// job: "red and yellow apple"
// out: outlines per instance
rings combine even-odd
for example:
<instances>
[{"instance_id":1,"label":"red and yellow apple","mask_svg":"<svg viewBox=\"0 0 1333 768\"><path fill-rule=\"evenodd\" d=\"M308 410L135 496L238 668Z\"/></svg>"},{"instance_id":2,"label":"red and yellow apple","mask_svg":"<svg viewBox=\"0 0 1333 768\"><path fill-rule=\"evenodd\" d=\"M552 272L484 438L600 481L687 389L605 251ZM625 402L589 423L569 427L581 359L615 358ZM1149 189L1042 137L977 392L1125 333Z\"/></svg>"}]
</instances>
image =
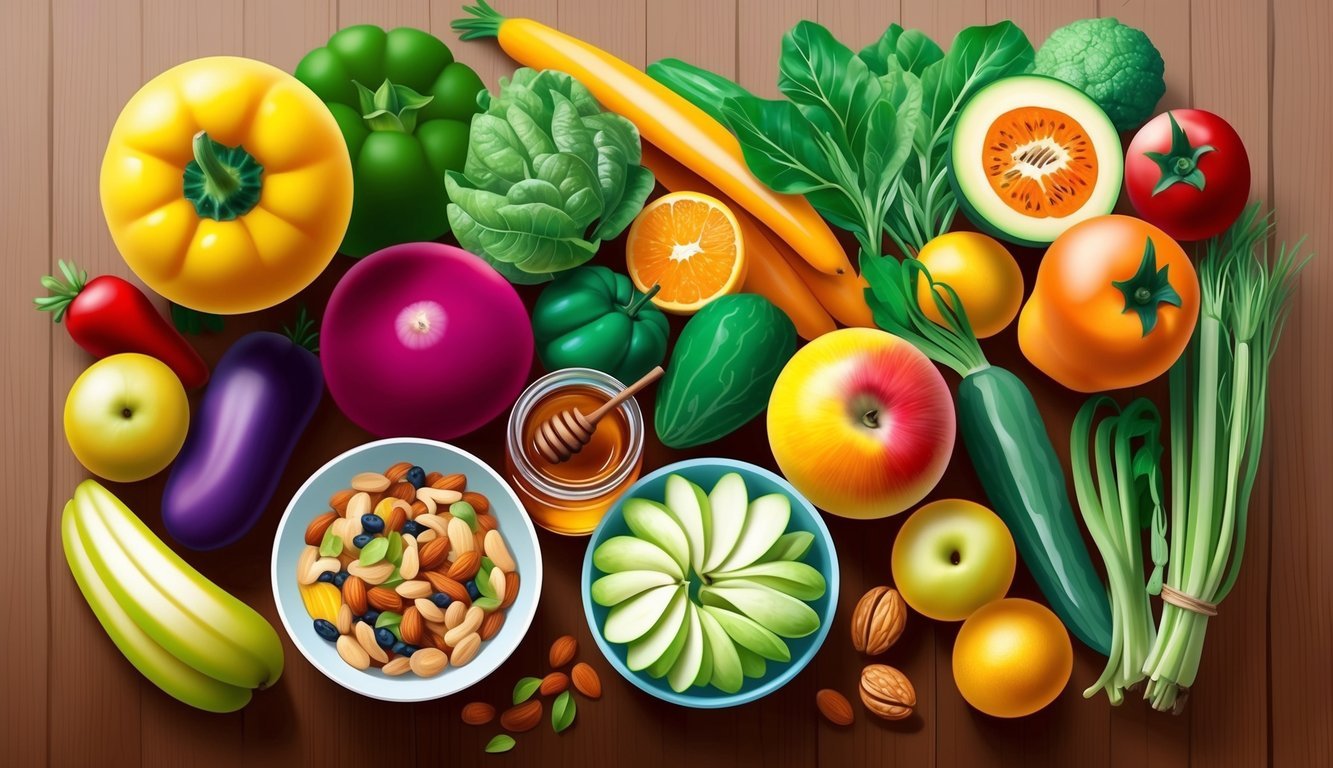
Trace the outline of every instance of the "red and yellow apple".
<instances>
[{"instance_id":1,"label":"red and yellow apple","mask_svg":"<svg viewBox=\"0 0 1333 768\"><path fill-rule=\"evenodd\" d=\"M1016 568L1015 544L1006 526L995 513L980 504L960 499L947 499L924 505L906 520L893 544L891 566L895 586L909 606L926 617L942 621L961 621L985 604L1004 597L1010 587Z\"/></svg>"},{"instance_id":2,"label":"red and yellow apple","mask_svg":"<svg viewBox=\"0 0 1333 768\"><path fill-rule=\"evenodd\" d=\"M133 482L153 476L170 464L182 447L189 426L189 402L180 380L170 368L153 357L134 353L111 355L92 364L76 379L67 397L63 416L64 430L71 449L80 463L92 473L113 482Z\"/></svg>"},{"instance_id":3,"label":"red and yellow apple","mask_svg":"<svg viewBox=\"0 0 1333 768\"><path fill-rule=\"evenodd\" d=\"M899 513L917 503L936 485L947 467L955 441L955 414L948 387L932 362L908 342L881 330L849 327L819 336L796 353L780 373L770 398L767 418L768 440L777 463L788 480L817 507L835 515L860 519L880 518Z\"/></svg>"}]
</instances>

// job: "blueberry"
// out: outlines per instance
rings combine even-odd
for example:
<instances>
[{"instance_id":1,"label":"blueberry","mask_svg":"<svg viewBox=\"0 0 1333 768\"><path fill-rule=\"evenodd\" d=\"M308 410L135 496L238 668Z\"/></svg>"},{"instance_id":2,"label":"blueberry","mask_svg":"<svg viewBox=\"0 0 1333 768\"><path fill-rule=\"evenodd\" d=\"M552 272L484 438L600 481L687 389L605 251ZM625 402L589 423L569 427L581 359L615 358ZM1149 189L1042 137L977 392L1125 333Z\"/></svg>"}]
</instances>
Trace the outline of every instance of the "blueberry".
<instances>
[{"instance_id":1,"label":"blueberry","mask_svg":"<svg viewBox=\"0 0 1333 768\"><path fill-rule=\"evenodd\" d=\"M374 513L361 516L362 527L366 533L373 534L377 534L383 531L385 523L383 519Z\"/></svg>"},{"instance_id":2,"label":"blueberry","mask_svg":"<svg viewBox=\"0 0 1333 768\"><path fill-rule=\"evenodd\" d=\"M413 485L413 487L418 489L422 487L426 484L426 474L423 468L419 466L412 466L408 471L405 477L406 481Z\"/></svg>"},{"instance_id":3,"label":"blueberry","mask_svg":"<svg viewBox=\"0 0 1333 768\"><path fill-rule=\"evenodd\" d=\"M480 595L479 590L474 580L469 580L466 585L467 590L471 599L476 600Z\"/></svg>"},{"instance_id":4,"label":"blueberry","mask_svg":"<svg viewBox=\"0 0 1333 768\"><path fill-rule=\"evenodd\" d=\"M334 573L325 571L319 574L317 578L318 582L330 583L334 581L335 576Z\"/></svg>"},{"instance_id":5,"label":"blueberry","mask_svg":"<svg viewBox=\"0 0 1333 768\"><path fill-rule=\"evenodd\" d=\"M336 587L341 588L349 575L346 571L341 571L333 575L332 582Z\"/></svg>"},{"instance_id":6,"label":"blueberry","mask_svg":"<svg viewBox=\"0 0 1333 768\"><path fill-rule=\"evenodd\" d=\"M370 609L362 616L362 620L373 626L379 617L380 613L378 610Z\"/></svg>"},{"instance_id":7,"label":"blueberry","mask_svg":"<svg viewBox=\"0 0 1333 768\"><path fill-rule=\"evenodd\" d=\"M332 642L337 640L340 634L336 626L330 622L324 619L316 619L313 624L314 630L322 639Z\"/></svg>"},{"instance_id":8,"label":"blueberry","mask_svg":"<svg viewBox=\"0 0 1333 768\"><path fill-rule=\"evenodd\" d=\"M403 523L401 531L402 534L406 535L410 534L417 537L425 528L420 524L413 520L409 520Z\"/></svg>"},{"instance_id":9,"label":"blueberry","mask_svg":"<svg viewBox=\"0 0 1333 768\"><path fill-rule=\"evenodd\" d=\"M363 549L373 540L374 536L364 533L353 538L353 542L354 546L359 549Z\"/></svg>"},{"instance_id":10,"label":"blueberry","mask_svg":"<svg viewBox=\"0 0 1333 768\"><path fill-rule=\"evenodd\" d=\"M408 645L396 639L390 648L391 652L398 655L403 655Z\"/></svg>"},{"instance_id":11,"label":"blueberry","mask_svg":"<svg viewBox=\"0 0 1333 768\"><path fill-rule=\"evenodd\" d=\"M416 646L404 644L403 648L400 653L400 655L411 657L415 652L420 649Z\"/></svg>"},{"instance_id":12,"label":"blueberry","mask_svg":"<svg viewBox=\"0 0 1333 768\"><path fill-rule=\"evenodd\" d=\"M389 648L393 646L397 640L393 633L387 628L380 628L375 631L375 638L378 645L383 648Z\"/></svg>"},{"instance_id":13,"label":"blueberry","mask_svg":"<svg viewBox=\"0 0 1333 768\"><path fill-rule=\"evenodd\" d=\"M440 592L436 592L430 598L433 603L438 607L442 609L447 608L452 603L452 599L449 595Z\"/></svg>"}]
</instances>

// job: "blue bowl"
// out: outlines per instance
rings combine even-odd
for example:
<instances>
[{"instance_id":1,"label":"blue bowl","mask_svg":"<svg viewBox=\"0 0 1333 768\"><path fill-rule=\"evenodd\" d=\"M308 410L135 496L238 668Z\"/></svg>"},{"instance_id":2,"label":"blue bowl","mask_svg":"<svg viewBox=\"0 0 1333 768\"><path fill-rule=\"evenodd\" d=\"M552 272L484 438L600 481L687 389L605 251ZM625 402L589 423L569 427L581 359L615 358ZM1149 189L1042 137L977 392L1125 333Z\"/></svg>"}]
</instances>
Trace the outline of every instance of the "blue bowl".
<instances>
[{"instance_id":1,"label":"blue bowl","mask_svg":"<svg viewBox=\"0 0 1333 768\"><path fill-rule=\"evenodd\" d=\"M292 641L309 662L330 679L348 689L372 698L396 702L414 702L440 698L464 690L488 676L514 652L526 633L535 614L542 585L542 559L534 528L520 501L503 479L482 460L450 444L419 438L394 438L368 443L345 452L324 465L302 485L286 509L275 535L272 559L272 585L279 616ZM477 656L461 668L450 666L432 678L420 678L410 674L390 678L373 668L362 672L348 665L339 657L334 644L318 637L301 598L295 575L296 564L304 543L304 531L310 520L328 509L328 498L346 487L357 472L379 472L399 461L409 461L430 471L466 474L469 488L486 496L522 577L522 587L498 634L482 644Z\"/></svg>"},{"instance_id":2,"label":"blue bowl","mask_svg":"<svg viewBox=\"0 0 1333 768\"><path fill-rule=\"evenodd\" d=\"M816 509L781 476L756 465L724 458L703 458L683 461L663 467L644 476L628 489L604 517L592 535L584 558L581 590L586 619L596 643L610 664L627 680L650 695L680 706L710 709L736 706L756 701L783 686L809 664L826 638L833 621L837 604L840 578L836 551L831 536ZM803 530L813 533L815 538L803 560L823 574L828 585L822 598L809 603L820 617L820 628L805 638L785 639L793 658L785 664L770 661L762 678L746 678L740 692L728 694L710 686L694 686L681 693L674 692L665 679L654 679L645 672L631 672L626 663L627 646L609 643L601 633L609 609L596 604L590 597L591 584L604 574L593 565L593 551L604 541L612 537L631 533L621 513L624 499L642 497L659 501L663 500L667 476L680 474L708 492L723 475L737 471L744 479L751 498L773 493L783 493L790 499L792 512L787 531Z\"/></svg>"}]
</instances>

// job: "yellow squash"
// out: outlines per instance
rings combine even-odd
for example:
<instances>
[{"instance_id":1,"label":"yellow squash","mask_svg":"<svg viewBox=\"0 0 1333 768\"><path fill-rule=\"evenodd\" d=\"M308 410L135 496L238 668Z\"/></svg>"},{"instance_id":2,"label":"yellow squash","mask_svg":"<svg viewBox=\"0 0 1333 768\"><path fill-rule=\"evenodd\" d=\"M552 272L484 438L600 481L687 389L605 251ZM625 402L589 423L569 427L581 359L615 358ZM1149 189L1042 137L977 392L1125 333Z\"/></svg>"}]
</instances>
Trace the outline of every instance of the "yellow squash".
<instances>
[{"instance_id":1,"label":"yellow squash","mask_svg":"<svg viewBox=\"0 0 1333 768\"><path fill-rule=\"evenodd\" d=\"M211 57L185 62L157 76L131 97L114 126L102 165L100 186L102 205L114 242L129 266L151 289L178 304L204 312L230 314L258 311L290 298L314 280L330 262L342 240L352 209L352 170L344 139L327 107L303 84L274 66L239 57Z\"/></svg>"},{"instance_id":2,"label":"yellow squash","mask_svg":"<svg viewBox=\"0 0 1333 768\"><path fill-rule=\"evenodd\" d=\"M816 270L833 275L854 272L836 237L803 196L777 194L757 180L747 168L739 143L720 123L637 68L589 44L529 18L505 18L484 2L463 8L475 18L454 21L453 26L463 40L495 36L504 52L522 65L538 69L555 69L568 73L585 86L605 108L634 122L642 137L718 188L724 195L739 204L794 249Z\"/></svg>"}]
</instances>

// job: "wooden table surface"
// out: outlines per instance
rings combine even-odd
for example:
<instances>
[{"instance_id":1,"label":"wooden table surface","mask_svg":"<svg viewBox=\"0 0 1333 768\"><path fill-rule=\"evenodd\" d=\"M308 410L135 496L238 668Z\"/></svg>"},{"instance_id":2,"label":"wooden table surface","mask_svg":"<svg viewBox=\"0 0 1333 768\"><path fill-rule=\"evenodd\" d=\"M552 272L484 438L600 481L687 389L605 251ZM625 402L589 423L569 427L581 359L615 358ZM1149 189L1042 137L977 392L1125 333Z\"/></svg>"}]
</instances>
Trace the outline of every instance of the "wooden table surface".
<instances>
[{"instance_id":1,"label":"wooden table surface","mask_svg":"<svg viewBox=\"0 0 1333 768\"><path fill-rule=\"evenodd\" d=\"M719 713L678 709L649 698L615 676L591 642L579 605L577 573L585 541L541 534L548 572L541 607L521 650L491 678L460 697L419 705L390 705L358 697L325 680L289 643L282 682L235 715L209 715L177 703L140 677L103 634L72 581L60 550L59 510L85 472L66 447L60 419L65 392L90 359L30 304L39 278L64 257L92 273L128 274L108 235L98 203L97 174L110 127L123 104L144 81L182 60L209 54L243 54L289 69L341 26L362 22L423 27L439 35L492 86L514 67L491 42L457 43L448 23L460 14L457 0L6 0L0 6L0 57L9 82L0 156L3 407L2 467L11 505L0 574L7 625L0 654L5 688L0 744L10 765L310 765L314 766L499 765L1037 766L1333 766L1333 560L1322 547L1333 547L1333 366L1328 355L1333 318L1333 261L1319 258L1306 270L1274 369L1266 461L1252 505L1245 565L1236 589L1211 624L1198 680L1183 716L1158 715L1136 699L1117 709L1079 694L1103 666L1097 655L1078 647L1073 679L1057 704L1028 719L1002 722L970 711L951 682L950 651L956 627L911 617L905 638L883 659L907 672L919 691L920 711L906 722L886 724L860 714L854 728L837 730L817 719L813 692L827 686L853 694L861 662L846 640L849 609L863 589L888 580L888 553L901 519L867 523L830 519L842 562L842 597L836 624L817 660L788 686L759 703ZM1166 59L1168 91L1161 107L1197 106L1221 113L1237 127L1251 154L1254 195L1275 204L1282 239L1308 234L1314 249L1333 250L1333 153L1323 135L1333 117L1332 3L1316 0L494 0L501 12L538 18L641 65L677 55L772 95L780 35L800 18L817 19L854 47L869 43L891 21L922 29L945 44L961 26L1014 19L1038 45L1051 29L1080 17L1112 14L1147 31ZM520 737L517 750L496 759L481 753L494 729L462 726L458 709L474 697L502 704L517 677L541 672L550 640L573 632L606 682L603 700L582 705L575 728L557 737L546 726ZM276 622L268 577L270 542L278 517L297 485L328 458L368 438L339 414L326 397L260 524L238 544L190 562ZM1018 355L1011 332L987 343L987 354L1029 381L1060 447L1081 399L1040 376ZM241 332L279 325L294 313L295 300L267 313L228 320L226 333L197 342L211 364ZM728 454L772 466L761 425L689 455ZM161 478L113 489L158 529ZM962 455L933 496L984 499ZM459 444L496 463L502 458L502 418ZM298 299L318 309L349 261L341 259ZM652 467L679 457L652 444L647 460ZM1013 592L1033 596L1033 582L1021 571ZM606 248L609 263L620 258L620 242ZM1030 279L1037 255L1024 254Z\"/></svg>"}]
</instances>

